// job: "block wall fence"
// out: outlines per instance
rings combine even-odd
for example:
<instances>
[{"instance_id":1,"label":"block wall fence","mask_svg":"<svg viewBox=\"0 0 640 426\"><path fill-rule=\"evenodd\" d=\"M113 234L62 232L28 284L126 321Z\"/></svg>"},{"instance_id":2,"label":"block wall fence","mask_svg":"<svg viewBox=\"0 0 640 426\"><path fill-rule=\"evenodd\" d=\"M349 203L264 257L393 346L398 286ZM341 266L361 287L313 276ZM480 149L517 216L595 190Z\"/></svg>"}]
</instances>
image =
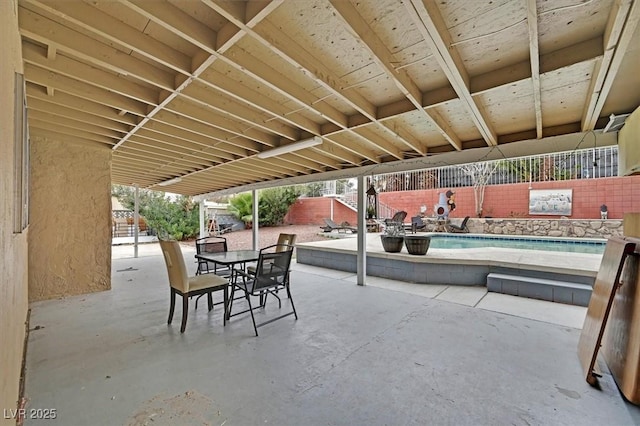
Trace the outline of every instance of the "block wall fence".
<instances>
[{"instance_id":1,"label":"block wall fence","mask_svg":"<svg viewBox=\"0 0 640 426\"><path fill-rule=\"evenodd\" d=\"M553 182L532 182L531 189L537 190L560 189L572 189L572 213L569 219L600 219L600 206L605 203L608 208L608 219L622 219L625 213L640 212L640 175L620 177L572 180ZM489 216L495 218L524 218L559 219L561 216L541 215L528 215L529 191L530 187L528 183L493 185L485 187L485 196L483 216ZM288 224L323 224L323 219L332 217L335 222L340 223L346 221L353 225L357 223L357 213L343 204L330 198L320 197L316 198L301 198L291 208L285 220ZM386 204L397 210L406 210L409 217L419 213L422 205L426 206L428 216L433 212L434 205L438 203L439 193L446 192L448 188L433 190L418 190L381 193L378 198L380 203ZM450 214L451 218L475 217L475 205L473 187L451 188L455 193L456 210Z\"/></svg>"}]
</instances>

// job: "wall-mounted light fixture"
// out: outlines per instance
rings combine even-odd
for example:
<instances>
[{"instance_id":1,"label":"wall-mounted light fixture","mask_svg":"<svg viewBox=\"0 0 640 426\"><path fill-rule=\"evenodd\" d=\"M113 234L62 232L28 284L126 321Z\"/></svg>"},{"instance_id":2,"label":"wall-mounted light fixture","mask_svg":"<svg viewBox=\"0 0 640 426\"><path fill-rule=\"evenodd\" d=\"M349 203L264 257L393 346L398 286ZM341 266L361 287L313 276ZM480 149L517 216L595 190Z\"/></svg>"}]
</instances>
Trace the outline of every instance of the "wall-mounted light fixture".
<instances>
[{"instance_id":1,"label":"wall-mounted light fixture","mask_svg":"<svg viewBox=\"0 0 640 426\"><path fill-rule=\"evenodd\" d=\"M182 181L182 179L181 177L178 177L170 179L169 180L158 183L159 186L166 186L178 183Z\"/></svg>"},{"instance_id":2,"label":"wall-mounted light fixture","mask_svg":"<svg viewBox=\"0 0 640 426\"><path fill-rule=\"evenodd\" d=\"M322 144L322 139L318 136L314 136L314 137L295 142L285 145L264 151L258 153L256 157L263 159L268 158L287 153L289 153L303 149L308 148Z\"/></svg>"}]
</instances>

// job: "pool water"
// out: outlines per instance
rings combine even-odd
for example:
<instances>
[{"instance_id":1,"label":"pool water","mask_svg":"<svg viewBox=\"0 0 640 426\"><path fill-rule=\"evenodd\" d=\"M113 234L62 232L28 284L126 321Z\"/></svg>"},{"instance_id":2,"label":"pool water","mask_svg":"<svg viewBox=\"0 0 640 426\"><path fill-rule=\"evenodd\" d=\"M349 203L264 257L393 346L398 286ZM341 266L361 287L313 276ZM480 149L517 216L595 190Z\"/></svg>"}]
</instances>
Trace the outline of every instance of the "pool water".
<instances>
[{"instance_id":1,"label":"pool water","mask_svg":"<svg viewBox=\"0 0 640 426\"><path fill-rule=\"evenodd\" d=\"M458 249L490 247L565 252L595 254L603 254L607 240L591 239L572 239L568 238L556 239L544 237L493 236L485 235L446 235L432 234L431 239L430 248L443 249Z\"/></svg>"}]
</instances>

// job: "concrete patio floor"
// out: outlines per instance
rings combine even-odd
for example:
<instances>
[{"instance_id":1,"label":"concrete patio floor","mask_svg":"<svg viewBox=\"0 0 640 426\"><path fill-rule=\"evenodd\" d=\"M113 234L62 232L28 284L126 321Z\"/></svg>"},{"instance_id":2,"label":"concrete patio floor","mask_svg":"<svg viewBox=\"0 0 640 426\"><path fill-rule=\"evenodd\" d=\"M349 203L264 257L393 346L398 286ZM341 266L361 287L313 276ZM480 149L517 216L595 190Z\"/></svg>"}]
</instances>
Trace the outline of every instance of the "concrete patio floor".
<instances>
[{"instance_id":1,"label":"concrete patio floor","mask_svg":"<svg viewBox=\"0 0 640 426\"><path fill-rule=\"evenodd\" d=\"M173 325L167 326L168 286L165 266L157 244L141 245L138 258L132 258L132 247L113 247L113 290L32 304L26 371L27 408L56 410L57 418L46 425L409 425L441 424L498 425L640 425L640 408L624 402L610 374L603 375L600 391L586 384L575 349L587 308L488 293L485 288L412 284L371 277L365 287L356 286L354 274L304 265L293 265L292 290L299 318L288 317L260 328L260 337L254 337L250 316L236 316L223 328L220 307L208 313L203 302L196 311L191 303L186 333L179 334L181 310L178 305ZM259 318L278 314L273 298ZM186 246L182 249L189 266L193 264L194 250ZM41 420L27 419L25 425L43 424Z\"/></svg>"}]
</instances>

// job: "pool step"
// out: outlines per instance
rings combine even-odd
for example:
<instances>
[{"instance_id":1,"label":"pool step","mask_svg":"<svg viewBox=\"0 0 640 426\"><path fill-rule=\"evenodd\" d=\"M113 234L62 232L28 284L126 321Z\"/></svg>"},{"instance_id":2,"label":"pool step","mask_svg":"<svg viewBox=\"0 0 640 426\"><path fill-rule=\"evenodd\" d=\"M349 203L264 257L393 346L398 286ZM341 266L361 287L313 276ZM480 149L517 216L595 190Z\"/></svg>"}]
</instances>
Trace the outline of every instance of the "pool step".
<instances>
[{"instance_id":1,"label":"pool step","mask_svg":"<svg viewBox=\"0 0 640 426\"><path fill-rule=\"evenodd\" d=\"M544 300L580 306L588 306L592 291L592 287L586 284L523 276L494 273L490 273L487 277L487 287L488 291L501 293Z\"/></svg>"}]
</instances>

